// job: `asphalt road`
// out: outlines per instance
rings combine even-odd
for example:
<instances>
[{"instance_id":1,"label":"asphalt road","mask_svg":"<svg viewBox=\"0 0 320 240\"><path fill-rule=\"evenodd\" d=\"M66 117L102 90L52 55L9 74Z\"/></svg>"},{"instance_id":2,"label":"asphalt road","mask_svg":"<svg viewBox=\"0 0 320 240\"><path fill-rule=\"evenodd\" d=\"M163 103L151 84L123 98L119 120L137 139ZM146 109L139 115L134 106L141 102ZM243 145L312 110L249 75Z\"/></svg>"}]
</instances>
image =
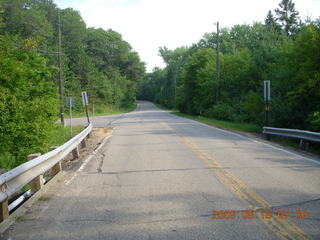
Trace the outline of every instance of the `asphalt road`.
<instances>
[{"instance_id":1,"label":"asphalt road","mask_svg":"<svg viewBox=\"0 0 320 240\"><path fill-rule=\"evenodd\" d=\"M68 180L58 183L50 197L44 201L40 201L5 234L4 239L43 239L135 239L139 240L148 239L269 239L320 239L320 166L319 162L259 141L172 115L147 102L139 102L138 108L132 113L108 117L98 117L91 120L95 126L115 126L113 135L90 162L76 175L70 175Z\"/></svg>"}]
</instances>

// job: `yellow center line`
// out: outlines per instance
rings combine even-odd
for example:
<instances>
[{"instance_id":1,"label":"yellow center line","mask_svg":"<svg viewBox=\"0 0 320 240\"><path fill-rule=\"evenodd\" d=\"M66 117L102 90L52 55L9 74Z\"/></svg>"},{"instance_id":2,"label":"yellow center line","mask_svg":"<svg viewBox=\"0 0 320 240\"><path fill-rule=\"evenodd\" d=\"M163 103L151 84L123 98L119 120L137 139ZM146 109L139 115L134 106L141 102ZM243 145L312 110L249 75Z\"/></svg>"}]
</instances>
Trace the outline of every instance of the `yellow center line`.
<instances>
[{"instance_id":1,"label":"yellow center line","mask_svg":"<svg viewBox=\"0 0 320 240\"><path fill-rule=\"evenodd\" d=\"M229 171L226 170L217 160L213 158L202 150L195 144L189 139L176 133L167 123L161 121L161 124L165 129L173 132L183 142L203 161L208 165L215 174L217 176L236 194L246 203L251 210L257 211L261 209L266 210L272 210L272 206L260 196L238 178ZM259 219L263 221L267 225L270 230L276 234L279 238L284 239L301 239L305 240L309 239L305 232L287 219L273 218L275 217L267 218L263 217L262 214L258 214Z\"/></svg>"}]
</instances>

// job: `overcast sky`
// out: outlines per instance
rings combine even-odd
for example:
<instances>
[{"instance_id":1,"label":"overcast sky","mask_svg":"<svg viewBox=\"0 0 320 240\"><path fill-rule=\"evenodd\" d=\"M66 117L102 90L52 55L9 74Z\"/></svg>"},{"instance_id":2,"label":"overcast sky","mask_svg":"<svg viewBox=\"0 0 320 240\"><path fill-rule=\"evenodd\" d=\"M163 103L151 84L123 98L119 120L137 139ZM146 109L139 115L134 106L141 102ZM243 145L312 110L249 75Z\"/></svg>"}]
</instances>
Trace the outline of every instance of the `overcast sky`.
<instances>
[{"instance_id":1,"label":"overcast sky","mask_svg":"<svg viewBox=\"0 0 320 240\"><path fill-rule=\"evenodd\" d=\"M110 28L122 34L124 40L128 41L134 50L138 52L142 60L147 63L147 70L150 72L155 66L164 67L163 61L158 55L158 48L161 46L166 46L171 49L181 46L188 46L199 41L204 33L215 31L217 27L212 24L218 20L221 27L230 27L236 24L259 22L263 22L268 10L273 10L278 7L280 0L170 0L53 0L61 8L71 7L79 11L88 27L102 28L106 30ZM313 19L320 17L320 0L294 0L295 6L299 12L302 19L309 15Z\"/></svg>"}]
</instances>

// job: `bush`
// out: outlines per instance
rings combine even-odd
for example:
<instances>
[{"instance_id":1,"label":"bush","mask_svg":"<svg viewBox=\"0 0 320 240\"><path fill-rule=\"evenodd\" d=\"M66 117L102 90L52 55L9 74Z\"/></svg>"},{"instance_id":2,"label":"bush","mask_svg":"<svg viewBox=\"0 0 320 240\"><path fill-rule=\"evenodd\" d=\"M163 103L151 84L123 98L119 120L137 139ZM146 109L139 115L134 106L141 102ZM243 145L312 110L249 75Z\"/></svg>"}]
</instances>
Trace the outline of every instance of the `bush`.
<instances>
[{"instance_id":1,"label":"bush","mask_svg":"<svg viewBox=\"0 0 320 240\"><path fill-rule=\"evenodd\" d=\"M308 119L308 121L310 124L310 130L318 132L320 132L320 112L318 111L311 113Z\"/></svg>"},{"instance_id":2,"label":"bush","mask_svg":"<svg viewBox=\"0 0 320 240\"><path fill-rule=\"evenodd\" d=\"M28 47L31 40L27 40L28 46L24 44L26 41L22 42L12 38L6 37L0 43L0 104L0 153L2 161L0 167L12 167L20 164L24 161L27 154L39 151L43 146L57 118L59 103L58 92L53 81L50 80L56 72L56 68L47 66L46 60L32 49ZM10 163L14 160L14 164Z\"/></svg>"},{"instance_id":3,"label":"bush","mask_svg":"<svg viewBox=\"0 0 320 240\"><path fill-rule=\"evenodd\" d=\"M264 105L262 100L261 95L254 92L250 92L245 96L244 101L243 100L240 104L241 114L240 113L241 118L241 121L246 122L255 123L261 125L263 124L264 117L264 113L263 111Z\"/></svg>"},{"instance_id":4,"label":"bush","mask_svg":"<svg viewBox=\"0 0 320 240\"><path fill-rule=\"evenodd\" d=\"M16 158L16 157L9 153L5 152L1 154L0 155L0 168L2 168L6 170L7 171L15 167L18 162Z\"/></svg>"},{"instance_id":5,"label":"bush","mask_svg":"<svg viewBox=\"0 0 320 240\"><path fill-rule=\"evenodd\" d=\"M204 112L204 115L208 117L215 118L221 120L232 121L234 118L235 113L235 109L229 105L225 103L218 103L220 104L215 105Z\"/></svg>"}]
</instances>

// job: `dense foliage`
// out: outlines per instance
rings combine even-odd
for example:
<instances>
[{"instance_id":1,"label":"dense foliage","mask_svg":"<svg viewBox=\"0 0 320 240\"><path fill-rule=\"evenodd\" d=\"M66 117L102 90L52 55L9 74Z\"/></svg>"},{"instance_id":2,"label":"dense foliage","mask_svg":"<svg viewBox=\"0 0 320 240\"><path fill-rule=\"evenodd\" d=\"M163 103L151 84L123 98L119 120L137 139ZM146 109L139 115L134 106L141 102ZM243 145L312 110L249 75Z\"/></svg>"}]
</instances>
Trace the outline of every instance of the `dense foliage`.
<instances>
[{"instance_id":1,"label":"dense foliage","mask_svg":"<svg viewBox=\"0 0 320 240\"><path fill-rule=\"evenodd\" d=\"M53 123L56 119L57 108L59 105L57 92L53 82L46 80L52 78L56 68L47 66L46 59L33 51L32 50L32 42L29 40L23 41L21 46L16 45L18 41L8 37L4 37L0 43L0 110L1 114L0 119L0 161L1 167L11 168L10 164L17 164L23 161L21 157L33 151L38 151L43 145L50 130L51 130ZM15 161L5 161L8 157L18 159Z\"/></svg>"},{"instance_id":2,"label":"dense foliage","mask_svg":"<svg viewBox=\"0 0 320 240\"><path fill-rule=\"evenodd\" d=\"M158 102L170 107L176 107L182 112L196 115L198 114L223 120L254 123L265 125L265 107L263 99L263 80L271 80L271 118L269 124L276 127L299 128L320 131L320 20L302 22L291 0L283 0L273 14L272 10L268 12L265 23L255 23L251 25L236 25L230 28L223 28L220 32L220 79L218 80L216 72L216 51L217 33L206 33L198 43L191 46L170 50L165 47L160 48L159 52L167 66L163 69L156 68L152 73L147 74L140 89L140 98Z\"/></svg>"},{"instance_id":3,"label":"dense foliage","mask_svg":"<svg viewBox=\"0 0 320 240\"><path fill-rule=\"evenodd\" d=\"M55 128L54 123L58 118L59 105L58 86L58 60L58 9L52 0L0 0L0 138L0 168L11 168L25 161L25 155L40 150L46 143L51 131ZM116 106L126 107L134 105L140 79L144 77L145 65L140 59L138 55L127 42L123 40L120 34L110 29L108 30L87 28L79 12L70 8L60 10L60 21L62 41L62 71L64 96L77 96L77 107L81 107L81 91L87 91L91 102Z\"/></svg>"}]
</instances>

